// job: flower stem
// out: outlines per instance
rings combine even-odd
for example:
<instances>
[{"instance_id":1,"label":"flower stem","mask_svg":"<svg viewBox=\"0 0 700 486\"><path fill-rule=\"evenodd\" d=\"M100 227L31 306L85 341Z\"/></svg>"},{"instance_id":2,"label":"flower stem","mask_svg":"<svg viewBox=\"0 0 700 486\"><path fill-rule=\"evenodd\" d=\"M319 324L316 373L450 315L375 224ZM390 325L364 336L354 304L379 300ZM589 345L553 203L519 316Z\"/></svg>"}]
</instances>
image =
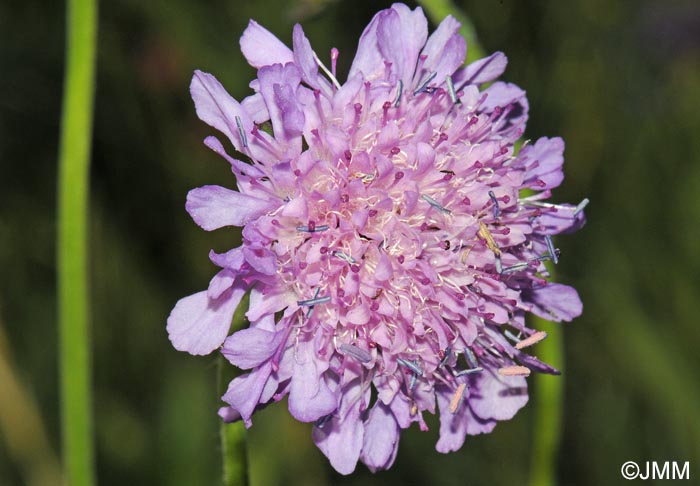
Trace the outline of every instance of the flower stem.
<instances>
[{"instance_id":1,"label":"flower stem","mask_svg":"<svg viewBox=\"0 0 700 486\"><path fill-rule=\"evenodd\" d=\"M57 261L58 282L59 361L63 456L66 484L73 486L92 486L95 482L95 471L93 447L90 354L90 342L88 332L87 261L88 179L92 132L97 21L97 0L67 0L66 65L59 153Z\"/></svg>"},{"instance_id":2,"label":"flower stem","mask_svg":"<svg viewBox=\"0 0 700 486\"><path fill-rule=\"evenodd\" d=\"M246 430L243 421L239 421L232 423L227 423L222 421L220 427L220 436L222 453L223 473L223 486L247 486L249 483L246 438ZM228 381L226 370L226 362L223 356L219 356L218 360L219 378L219 385L222 394L225 391Z\"/></svg>"},{"instance_id":3,"label":"flower stem","mask_svg":"<svg viewBox=\"0 0 700 486\"><path fill-rule=\"evenodd\" d=\"M530 486L554 486L556 482L557 458L561 435L561 429L563 414L564 378L560 376L547 375L539 373L534 376L534 425L530 479ZM564 357L563 332L560 327L562 323L552 323L539 318L535 318L535 328L546 331L548 335L547 339L540 343L537 350L539 358L563 371Z\"/></svg>"},{"instance_id":4,"label":"flower stem","mask_svg":"<svg viewBox=\"0 0 700 486\"><path fill-rule=\"evenodd\" d=\"M467 63L485 57L484 52L479 43L474 25L468 17L456 6L452 0L418 0L418 2L425 10L431 21L437 24L448 15L453 16L461 25L460 32L467 42Z\"/></svg>"}]
</instances>

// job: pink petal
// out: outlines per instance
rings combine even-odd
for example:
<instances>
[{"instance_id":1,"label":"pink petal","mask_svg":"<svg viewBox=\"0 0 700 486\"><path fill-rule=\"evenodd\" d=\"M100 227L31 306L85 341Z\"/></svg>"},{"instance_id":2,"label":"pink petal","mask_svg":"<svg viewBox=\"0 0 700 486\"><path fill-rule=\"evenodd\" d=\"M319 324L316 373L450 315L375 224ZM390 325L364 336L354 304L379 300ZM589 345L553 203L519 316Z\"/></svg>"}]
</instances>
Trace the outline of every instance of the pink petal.
<instances>
[{"instance_id":1,"label":"pink petal","mask_svg":"<svg viewBox=\"0 0 700 486\"><path fill-rule=\"evenodd\" d=\"M210 231L226 226L243 226L249 222L274 208L279 203L271 200L267 201L249 196L218 186L204 186L190 191L187 196L186 209L196 223L204 229Z\"/></svg>"},{"instance_id":2,"label":"pink petal","mask_svg":"<svg viewBox=\"0 0 700 486\"><path fill-rule=\"evenodd\" d=\"M254 67L257 68L278 63L283 64L294 61L293 52L273 34L252 19L249 23L240 40L240 47L249 64Z\"/></svg>"},{"instance_id":3,"label":"pink petal","mask_svg":"<svg viewBox=\"0 0 700 486\"><path fill-rule=\"evenodd\" d=\"M172 344L177 350L186 351L194 355L207 355L221 345L226 337L230 328L233 315L247 289L241 285L236 285L216 299L210 299L205 291L194 294L179 300L173 309L167 321L167 331Z\"/></svg>"}]
</instances>

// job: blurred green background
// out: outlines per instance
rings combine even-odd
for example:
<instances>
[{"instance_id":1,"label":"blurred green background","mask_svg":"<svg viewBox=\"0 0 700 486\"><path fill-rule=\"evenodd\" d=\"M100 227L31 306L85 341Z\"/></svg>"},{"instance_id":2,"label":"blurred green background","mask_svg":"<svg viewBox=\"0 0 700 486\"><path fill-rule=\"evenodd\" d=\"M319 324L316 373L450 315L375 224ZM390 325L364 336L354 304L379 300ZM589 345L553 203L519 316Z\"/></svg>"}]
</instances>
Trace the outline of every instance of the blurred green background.
<instances>
[{"instance_id":1,"label":"blurred green background","mask_svg":"<svg viewBox=\"0 0 700 486\"><path fill-rule=\"evenodd\" d=\"M619 467L626 461L690 461L691 483L700 485L700 330L697 307L700 296L700 7L697 1L566 1L471 0L456 3L472 18L485 51L503 50L511 60L504 79L526 88L532 108L526 138L560 135L566 140L566 179L554 199L573 203L589 196L588 225L578 234L556 238L563 255L557 278L578 288L584 303L584 316L563 326L566 351L564 426L557 475L561 485L624 484ZM319 56L325 59L331 47L340 48L340 72L347 72L360 33L373 14L391 2L312 0L209 1L178 0L124 1L100 4L98 76L91 183L91 291L98 475L101 485L215 485L220 477L215 356L195 358L171 349L165 330L165 319L178 298L204 288L215 269L206 257L210 248L220 251L235 246L236 230L205 233L190 220L183 207L187 190L203 184L234 184L226 164L200 142L214 131L196 118L187 87L195 67L215 74L238 100L247 95L254 72L239 53L238 38L252 17L290 44L292 23L300 21ZM0 469L0 485L49 484L56 473L59 438L55 272L56 165L64 53L64 7L62 2L4 0L0 5ZM511 421L499 425L493 434L469 438L463 449L447 456L436 453L437 421L426 434L414 428L404 433L393 469L373 476L363 465L349 478L335 474L310 439L310 425L294 422L282 403L257 414L249 434L253 485L393 484L520 485L528 482L534 401Z\"/></svg>"}]
</instances>

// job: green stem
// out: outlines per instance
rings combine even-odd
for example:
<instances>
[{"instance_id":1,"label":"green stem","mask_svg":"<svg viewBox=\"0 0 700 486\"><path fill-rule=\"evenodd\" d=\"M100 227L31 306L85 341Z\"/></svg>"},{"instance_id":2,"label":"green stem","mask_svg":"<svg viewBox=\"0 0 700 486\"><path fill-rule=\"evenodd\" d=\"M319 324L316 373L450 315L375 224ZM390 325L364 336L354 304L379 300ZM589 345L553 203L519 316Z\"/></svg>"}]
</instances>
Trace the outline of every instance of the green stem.
<instances>
[{"instance_id":1,"label":"green stem","mask_svg":"<svg viewBox=\"0 0 700 486\"><path fill-rule=\"evenodd\" d=\"M94 89L97 18L96 0L67 0L66 66L59 154L57 262L58 280L59 360L63 454L66 484L73 486L92 486L95 482L92 422L92 406L90 390L90 346L88 330L87 262L88 176L91 144Z\"/></svg>"},{"instance_id":2,"label":"green stem","mask_svg":"<svg viewBox=\"0 0 700 486\"><path fill-rule=\"evenodd\" d=\"M480 44L473 24L467 16L450 0L418 0L418 2L425 10L431 21L435 24L439 24L446 16L451 15L461 24L460 32L467 42L467 63L484 57L485 53Z\"/></svg>"},{"instance_id":3,"label":"green stem","mask_svg":"<svg viewBox=\"0 0 700 486\"><path fill-rule=\"evenodd\" d=\"M534 379L534 422L530 486L554 486L556 482L557 458L561 435L561 430L563 415L564 377L541 374L535 374ZM537 354L541 360L558 368L563 371L564 357L563 332L561 328L561 323L553 323L537 318L533 320L535 328L546 331L548 335L547 339L537 345Z\"/></svg>"},{"instance_id":4,"label":"green stem","mask_svg":"<svg viewBox=\"0 0 700 486\"><path fill-rule=\"evenodd\" d=\"M246 439L246 430L243 421L239 421L232 423L221 422L220 431L220 436L222 453L223 473L223 486L246 486L249 484ZM227 370L228 367L223 356L219 356L218 366L219 370L219 382L220 392L223 394L229 380Z\"/></svg>"}]
</instances>

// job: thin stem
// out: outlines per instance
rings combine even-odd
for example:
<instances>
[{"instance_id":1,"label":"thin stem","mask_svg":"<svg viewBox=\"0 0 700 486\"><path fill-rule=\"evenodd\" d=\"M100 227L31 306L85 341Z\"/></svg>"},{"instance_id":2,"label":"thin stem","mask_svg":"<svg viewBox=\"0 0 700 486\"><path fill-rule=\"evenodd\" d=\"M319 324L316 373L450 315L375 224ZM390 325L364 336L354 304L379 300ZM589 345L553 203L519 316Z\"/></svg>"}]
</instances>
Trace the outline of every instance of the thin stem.
<instances>
[{"instance_id":1,"label":"thin stem","mask_svg":"<svg viewBox=\"0 0 700 486\"><path fill-rule=\"evenodd\" d=\"M246 441L246 431L244 423L240 420L233 423L226 423L222 421L220 427L220 437L222 453L223 477L223 486L245 486L249 485L247 452ZM218 360L219 378L219 386L222 393L226 388L228 381L227 364L224 356L219 356Z\"/></svg>"},{"instance_id":2,"label":"thin stem","mask_svg":"<svg viewBox=\"0 0 700 486\"><path fill-rule=\"evenodd\" d=\"M536 374L534 378L534 423L531 470L530 475L530 486L554 486L556 482L557 459L560 442L563 416L564 382L564 377L541 374ZM553 323L537 318L533 320L535 328L546 331L548 335L547 339L537 345L537 353L539 358L563 371L564 356L563 331L560 327L562 323Z\"/></svg>"},{"instance_id":3,"label":"thin stem","mask_svg":"<svg viewBox=\"0 0 700 486\"><path fill-rule=\"evenodd\" d=\"M93 447L90 357L90 342L88 332L87 261L88 178L91 143L94 89L97 18L97 0L67 0L66 66L59 154L57 262L58 277L59 359L63 453L66 484L73 486L92 486L95 482L95 472Z\"/></svg>"},{"instance_id":4,"label":"thin stem","mask_svg":"<svg viewBox=\"0 0 700 486\"><path fill-rule=\"evenodd\" d=\"M475 28L469 17L462 12L451 0L418 0L418 2L425 10L428 16L433 23L438 24L448 15L452 15L461 25L460 32L467 42L467 63L484 57L485 55L478 40Z\"/></svg>"}]
</instances>

